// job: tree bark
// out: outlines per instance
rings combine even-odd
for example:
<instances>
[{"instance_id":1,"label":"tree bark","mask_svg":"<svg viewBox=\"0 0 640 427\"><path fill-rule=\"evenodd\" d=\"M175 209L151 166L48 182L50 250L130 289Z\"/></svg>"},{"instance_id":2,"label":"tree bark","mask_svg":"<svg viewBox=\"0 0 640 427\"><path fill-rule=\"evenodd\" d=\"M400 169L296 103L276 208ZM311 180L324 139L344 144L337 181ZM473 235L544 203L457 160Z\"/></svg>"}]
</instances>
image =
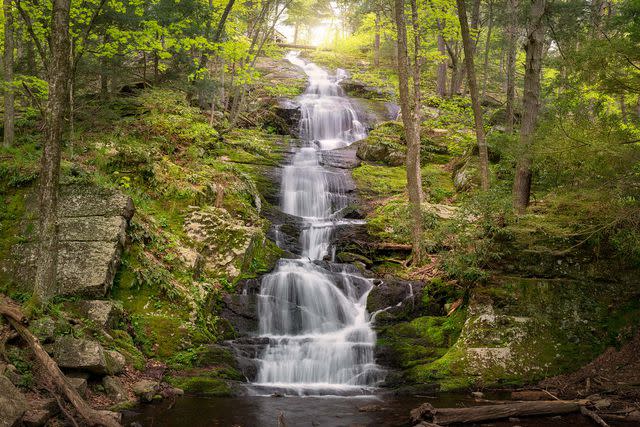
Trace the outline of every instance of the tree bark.
<instances>
[{"instance_id":1,"label":"tree bark","mask_svg":"<svg viewBox=\"0 0 640 427\"><path fill-rule=\"evenodd\" d=\"M515 82L516 58L517 20L517 0L507 0L507 17L508 21L507 28L507 47L506 70L506 121L505 125L507 133L512 133L514 125Z\"/></svg>"},{"instance_id":2,"label":"tree bark","mask_svg":"<svg viewBox=\"0 0 640 427\"><path fill-rule=\"evenodd\" d=\"M57 219L61 148L65 114L69 97L70 53L69 19L70 7L70 0L53 0L50 43L51 47L51 57L49 69L49 96L47 108L46 135L41 161L39 201L39 236L40 240L39 257L34 286L34 296L37 303L45 303L52 295L56 287L56 278L58 258L58 223Z\"/></svg>"},{"instance_id":3,"label":"tree bark","mask_svg":"<svg viewBox=\"0 0 640 427\"><path fill-rule=\"evenodd\" d=\"M376 12L375 18L375 22L374 31L375 32L374 39L374 66L378 66L380 62L380 41L381 43L380 36L380 12Z\"/></svg>"},{"instance_id":4,"label":"tree bark","mask_svg":"<svg viewBox=\"0 0 640 427\"><path fill-rule=\"evenodd\" d=\"M517 213L523 214L529 204L531 191L532 165L531 150L537 123L540 101L540 80L544 42L544 25L543 20L546 7L546 0L532 0L529 20L530 20L527 39L525 46L526 56L523 102L523 113L520 134L519 154L513 188L513 204Z\"/></svg>"},{"instance_id":5,"label":"tree bark","mask_svg":"<svg viewBox=\"0 0 640 427\"><path fill-rule=\"evenodd\" d=\"M488 80L488 73L489 57L491 37L493 25L493 1L489 0L488 11L488 24L487 35L485 45L484 59L483 70L483 74L482 99L484 100L486 96L486 92Z\"/></svg>"},{"instance_id":6,"label":"tree bark","mask_svg":"<svg viewBox=\"0 0 640 427\"><path fill-rule=\"evenodd\" d=\"M437 67L437 86L436 90L439 97L444 98L447 92L446 84L447 76L447 62L445 56L446 54L444 38L441 34L438 34L437 39L437 44L440 55L443 57L441 61Z\"/></svg>"},{"instance_id":7,"label":"tree bark","mask_svg":"<svg viewBox=\"0 0 640 427\"><path fill-rule=\"evenodd\" d=\"M226 21L234 5L235 0L229 0L218 23L214 36L212 40L214 43L218 43L221 39Z\"/></svg>"},{"instance_id":8,"label":"tree bark","mask_svg":"<svg viewBox=\"0 0 640 427\"><path fill-rule=\"evenodd\" d=\"M421 49L420 46L420 36L419 15L417 3L417 0L410 0L411 8L411 26L412 24L414 38L413 42L414 46L413 71L412 75L414 88L413 93L413 108L418 128L419 128L422 120L421 107L421 62L422 60L420 54Z\"/></svg>"},{"instance_id":9,"label":"tree bark","mask_svg":"<svg viewBox=\"0 0 640 427\"><path fill-rule=\"evenodd\" d=\"M404 5L404 0L395 0L395 15L397 30L398 68L400 103L407 147L406 167L407 179L407 185L412 223L412 258L415 265L420 263L422 256L422 218L421 211L422 197L420 159L420 137L418 120L410 92L409 81L410 68L408 52Z\"/></svg>"},{"instance_id":10,"label":"tree bark","mask_svg":"<svg viewBox=\"0 0 640 427\"><path fill-rule=\"evenodd\" d=\"M488 151L484 129L482 113L477 85L474 62L472 40L470 36L466 10L465 0L456 0L463 44L465 64L468 84L472 103L479 156L481 183L481 188L485 191L489 189L489 180Z\"/></svg>"},{"instance_id":11,"label":"tree bark","mask_svg":"<svg viewBox=\"0 0 640 427\"><path fill-rule=\"evenodd\" d=\"M461 408L434 408L429 404L424 404L410 412L415 423L423 420L434 423L437 425L444 425L464 423L476 423L513 417L544 416L566 414L580 412L582 407L587 401L569 401L555 400L551 401L543 401L519 402Z\"/></svg>"},{"instance_id":12,"label":"tree bark","mask_svg":"<svg viewBox=\"0 0 640 427\"><path fill-rule=\"evenodd\" d=\"M14 62L13 12L12 5L12 0L4 0L3 5L5 19L4 28L4 78L5 82L4 101L4 127L3 144L5 148L13 145L15 133L14 129L15 119L14 91L13 86Z\"/></svg>"}]
</instances>

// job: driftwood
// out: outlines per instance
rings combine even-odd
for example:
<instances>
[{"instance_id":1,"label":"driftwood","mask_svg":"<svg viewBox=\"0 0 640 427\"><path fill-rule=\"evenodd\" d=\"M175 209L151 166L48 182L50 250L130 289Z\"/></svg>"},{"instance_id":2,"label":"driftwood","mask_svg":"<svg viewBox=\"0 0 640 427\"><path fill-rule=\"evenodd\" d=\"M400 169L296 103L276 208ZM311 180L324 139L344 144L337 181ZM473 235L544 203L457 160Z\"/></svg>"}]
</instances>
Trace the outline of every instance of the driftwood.
<instances>
[{"instance_id":1,"label":"driftwood","mask_svg":"<svg viewBox=\"0 0 640 427\"><path fill-rule=\"evenodd\" d=\"M10 324L28 345L33 352L37 362L50 379L60 393L61 392L74 407L78 413L88 424L93 426L120 427L119 414L109 411L96 410L91 407L87 403L68 382L65 376L61 371L56 363L43 348L37 338L25 327L26 319L19 307L8 300L0 297L0 315L4 316Z\"/></svg>"},{"instance_id":2,"label":"driftwood","mask_svg":"<svg viewBox=\"0 0 640 427\"><path fill-rule=\"evenodd\" d=\"M419 424L422 421L439 425L446 425L458 423L471 423L494 420L512 417L541 416L545 416L556 415L580 412L582 407L588 402L585 401L540 401L518 402L495 405L490 405L460 408L433 408L430 404L426 403L411 411L411 417L414 422Z\"/></svg>"},{"instance_id":3,"label":"driftwood","mask_svg":"<svg viewBox=\"0 0 640 427\"><path fill-rule=\"evenodd\" d=\"M599 415L585 407L586 406L581 406L580 411L582 414L592 419L594 422L602 427L609 427L609 426Z\"/></svg>"}]
</instances>

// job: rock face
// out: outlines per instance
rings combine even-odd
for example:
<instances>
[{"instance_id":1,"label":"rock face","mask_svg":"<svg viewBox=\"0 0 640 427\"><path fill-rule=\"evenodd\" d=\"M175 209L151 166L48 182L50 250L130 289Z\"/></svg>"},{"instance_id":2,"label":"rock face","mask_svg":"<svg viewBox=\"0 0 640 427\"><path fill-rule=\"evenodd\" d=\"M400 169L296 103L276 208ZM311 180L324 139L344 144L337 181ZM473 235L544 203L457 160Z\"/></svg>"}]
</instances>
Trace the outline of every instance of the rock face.
<instances>
[{"instance_id":1,"label":"rock face","mask_svg":"<svg viewBox=\"0 0 640 427\"><path fill-rule=\"evenodd\" d=\"M91 186L73 186L63 186L60 191L59 212L59 253L57 283L58 287L57 295L103 296L109 291L120 262L121 255L126 241L126 231L128 224L134 213L134 207L131 198L117 191ZM27 289L32 286L37 260L37 219L26 222L23 238L26 242L18 244L12 248L9 260L0 261L1 268L18 284ZM27 203L31 212L37 212L35 197Z\"/></svg>"},{"instance_id":2,"label":"rock face","mask_svg":"<svg viewBox=\"0 0 640 427\"><path fill-rule=\"evenodd\" d=\"M257 227L246 226L244 222L234 219L225 209L213 207L208 207L192 211L185 220L184 228L188 236L199 245L201 268L215 274L223 273L232 278L237 277L244 267L248 266L251 260L254 245L262 244L264 237L261 229Z\"/></svg>"},{"instance_id":3,"label":"rock face","mask_svg":"<svg viewBox=\"0 0 640 427\"><path fill-rule=\"evenodd\" d=\"M115 327L122 313L122 308L112 301L102 300L88 300L79 302L79 311L98 326L102 328L109 329Z\"/></svg>"},{"instance_id":4,"label":"rock face","mask_svg":"<svg viewBox=\"0 0 640 427\"><path fill-rule=\"evenodd\" d=\"M28 404L24 395L12 384L10 380L0 374L0 427L11 427L17 424L18 421L28 408Z\"/></svg>"},{"instance_id":5,"label":"rock face","mask_svg":"<svg viewBox=\"0 0 640 427\"><path fill-rule=\"evenodd\" d=\"M105 351L99 343L91 340L74 338L70 336L65 336L58 339L53 346L53 356L55 360L61 368L73 370L84 371L99 375L116 374L123 370L125 362L124 358L120 353L113 351Z\"/></svg>"}]
</instances>

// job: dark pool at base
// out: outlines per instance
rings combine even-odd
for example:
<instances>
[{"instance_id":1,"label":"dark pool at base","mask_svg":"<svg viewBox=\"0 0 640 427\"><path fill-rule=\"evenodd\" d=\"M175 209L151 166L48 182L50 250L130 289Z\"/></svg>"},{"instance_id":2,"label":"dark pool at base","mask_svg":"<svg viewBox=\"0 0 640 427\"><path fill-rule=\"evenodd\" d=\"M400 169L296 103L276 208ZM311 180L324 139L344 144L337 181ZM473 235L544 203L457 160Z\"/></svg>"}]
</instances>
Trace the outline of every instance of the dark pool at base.
<instances>
[{"instance_id":1,"label":"dark pool at base","mask_svg":"<svg viewBox=\"0 0 640 427\"><path fill-rule=\"evenodd\" d=\"M167 426L172 427L196 427L233 426L249 427L278 426L278 419L282 413L286 427L309 426L327 427L386 426L410 426L408 417L410 410L426 401L437 407L471 406L474 402L466 396L443 394L436 397L381 397L377 396L357 397L262 397L210 398L184 396L175 400L145 405L124 414L124 425L128 426L134 421L145 427ZM567 426L588 427L594 426L591 421L579 415L551 418L523 418L515 422L504 421L481 424L485 426L504 427L508 426L537 427Z\"/></svg>"}]
</instances>

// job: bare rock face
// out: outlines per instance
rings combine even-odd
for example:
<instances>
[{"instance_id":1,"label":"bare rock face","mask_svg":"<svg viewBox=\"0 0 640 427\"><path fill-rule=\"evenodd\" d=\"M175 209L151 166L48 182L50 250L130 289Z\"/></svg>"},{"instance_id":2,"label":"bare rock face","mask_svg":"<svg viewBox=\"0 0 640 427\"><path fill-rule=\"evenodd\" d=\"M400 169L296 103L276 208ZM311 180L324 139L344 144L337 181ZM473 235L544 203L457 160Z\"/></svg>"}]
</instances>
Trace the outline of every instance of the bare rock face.
<instances>
[{"instance_id":1,"label":"bare rock face","mask_svg":"<svg viewBox=\"0 0 640 427\"><path fill-rule=\"evenodd\" d=\"M24 395L12 384L10 380L0 374L0 427L11 427L17 424L19 419L20 419L28 408L28 404Z\"/></svg>"},{"instance_id":2,"label":"bare rock face","mask_svg":"<svg viewBox=\"0 0 640 427\"><path fill-rule=\"evenodd\" d=\"M184 227L187 234L199 247L199 260L200 266L195 266L210 272L226 274L230 277L237 277L244 266L251 262L252 247L258 244L262 244L264 236L260 228L247 226L241 221L234 218L223 208L208 207L200 210L195 210L188 215L185 221Z\"/></svg>"},{"instance_id":3,"label":"bare rock face","mask_svg":"<svg viewBox=\"0 0 640 427\"><path fill-rule=\"evenodd\" d=\"M61 368L70 370L87 372L100 375L115 374L122 372L125 364L124 358L120 353L113 351L105 351L101 345L96 341L84 339L77 339L70 336L65 336L58 339L53 346L53 356L55 361Z\"/></svg>"},{"instance_id":4,"label":"bare rock face","mask_svg":"<svg viewBox=\"0 0 640 427\"><path fill-rule=\"evenodd\" d=\"M106 300L88 300L79 302L79 311L98 326L107 329L111 329L115 327L123 312L122 308L117 304L115 302Z\"/></svg>"},{"instance_id":5,"label":"bare rock face","mask_svg":"<svg viewBox=\"0 0 640 427\"><path fill-rule=\"evenodd\" d=\"M117 191L93 186L73 186L63 186L60 191L59 210L59 253L56 295L104 296L110 288L120 263L121 256L126 240L126 232L129 221L135 212L131 198ZM25 224L25 230L22 237L22 242L12 248L10 259L0 262L0 267L18 284L27 289L32 285L35 274L38 253L37 218L30 218ZM34 198L28 202L29 212L37 212L37 203Z\"/></svg>"}]
</instances>

